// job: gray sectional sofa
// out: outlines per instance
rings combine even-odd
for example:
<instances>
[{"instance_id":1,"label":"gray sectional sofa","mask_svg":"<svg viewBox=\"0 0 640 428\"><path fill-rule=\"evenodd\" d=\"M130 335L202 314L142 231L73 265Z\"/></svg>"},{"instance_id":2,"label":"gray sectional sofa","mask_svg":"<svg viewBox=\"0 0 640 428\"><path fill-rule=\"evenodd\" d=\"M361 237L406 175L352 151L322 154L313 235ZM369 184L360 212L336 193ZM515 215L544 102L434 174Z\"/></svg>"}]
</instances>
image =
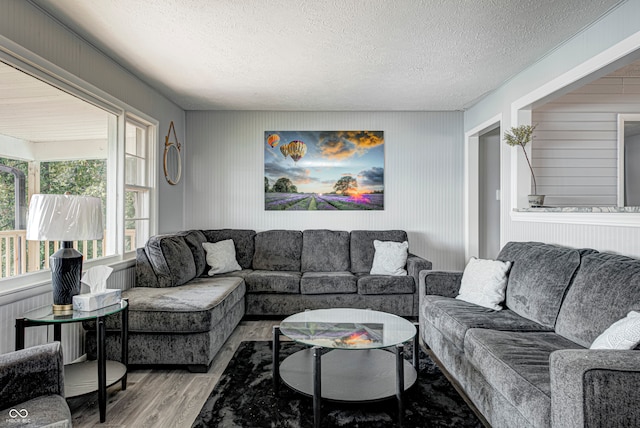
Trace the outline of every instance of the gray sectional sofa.
<instances>
[{"instance_id":1,"label":"gray sectional sofa","mask_svg":"<svg viewBox=\"0 0 640 428\"><path fill-rule=\"evenodd\" d=\"M510 242L502 250L497 259L513 262L507 283L505 309L496 311L456 299L463 272L423 271L420 276L420 323L422 339L431 349L436 357L455 379L492 427L623 427L640 426L640 352L636 350L589 350L590 343L614 322L625 317L629 310L640 310L640 260L586 249L580 250L532 242Z\"/></svg>"},{"instance_id":2,"label":"gray sectional sofa","mask_svg":"<svg viewBox=\"0 0 640 428\"><path fill-rule=\"evenodd\" d=\"M195 230L151 237L145 246L137 250L136 286L122 293L129 301L129 364L167 364L186 365L191 371L205 371L223 344L244 316L286 316L308 309L339 307L369 308L399 315L418 317L418 283L420 271L431 268L431 262L409 253L406 264L407 276L369 275L375 253L374 240L402 242L408 240L406 232L398 230L383 231L277 230L258 232L252 230L222 229L218 230ZM242 270L210 277L202 243L223 241L233 239L237 261ZM107 349L109 358L119 359L119 316L107 319ZM87 327L87 350L90 357L95 353L95 335L89 323Z\"/></svg>"}]
</instances>

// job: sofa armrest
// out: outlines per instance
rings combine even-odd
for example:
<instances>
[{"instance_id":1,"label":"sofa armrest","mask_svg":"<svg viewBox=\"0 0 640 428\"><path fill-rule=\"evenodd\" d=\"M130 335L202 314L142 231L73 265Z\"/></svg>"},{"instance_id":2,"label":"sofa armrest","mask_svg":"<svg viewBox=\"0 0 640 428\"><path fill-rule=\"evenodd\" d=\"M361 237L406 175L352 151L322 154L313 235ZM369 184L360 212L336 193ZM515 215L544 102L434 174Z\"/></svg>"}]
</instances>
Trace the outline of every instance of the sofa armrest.
<instances>
[{"instance_id":1,"label":"sofa armrest","mask_svg":"<svg viewBox=\"0 0 640 428\"><path fill-rule=\"evenodd\" d=\"M417 290L419 283L419 275L421 271L426 270L432 270L432 262L429 261L419 256L413 254L409 254L407 258L407 270L408 274L414 278L415 284Z\"/></svg>"},{"instance_id":2,"label":"sofa armrest","mask_svg":"<svg viewBox=\"0 0 640 428\"><path fill-rule=\"evenodd\" d=\"M462 272L450 271L422 271L419 278L420 290L420 296L431 295L438 295L446 297L456 297L460 288L462 276Z\"/></svg>"},{"instance_id":3,"label":"sofa armrest","mask_svg":"<svg viewBox=\"0 0 640 428\"><path fill-rule=\"evenodd\" d=\"M64 397L64 369L61 342L54 342L0 355L0 406L4 409L43 395L60 395Z\"/></svg>"},{"instance_id":4,"label":"sofa armrest","mask_svg":"<svg viewBox=\"0 0 640 428\"><path fill-rule=\"evenodd\" d=\"M598 350L561 350L553 352L550 357L551 415L552 427L608 426L613 427L640 426L640 411L636 404L640 401L640 389L636 388L640 381L640 351Z\"/></svg>"}]
</instances>

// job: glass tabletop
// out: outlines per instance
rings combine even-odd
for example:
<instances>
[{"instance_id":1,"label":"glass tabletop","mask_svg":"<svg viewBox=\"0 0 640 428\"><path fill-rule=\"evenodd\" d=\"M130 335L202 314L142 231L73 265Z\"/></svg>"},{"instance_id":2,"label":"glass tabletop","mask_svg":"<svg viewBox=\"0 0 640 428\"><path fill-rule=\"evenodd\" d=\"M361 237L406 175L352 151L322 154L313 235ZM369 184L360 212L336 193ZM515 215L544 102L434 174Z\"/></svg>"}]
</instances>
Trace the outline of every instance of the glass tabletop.
<instances>
[{"instance_id":1,"label":"glass tabletop","mask_svg":"<svg viewBox=\"0 0 640 428\"><path fill-rule=\"evenodd\" d=\"M54 314L51 305L46 306L32 310L23 314L23 318L31 322L54 323L76 322L78 321L89 320L108 315L120 312L127 307L128 303L126 300L121 300L119 303L92 311L80 311L74 310L69 314Z\"/></svg>"},{"instance_id":2,"label":"glass tabletop","mask_svg":"<svg viewBox=\"0 0 640 428\"><path fill-rule=\"evenodd\" d=\"M417 331L413 323L396 315L372 310L345 308L311 310L295 314L288 317L280 323L280 332L295 341L313 346L340 349L369 349L384 348L406 342L414 338Z\"/></svg>"}]
</instances>

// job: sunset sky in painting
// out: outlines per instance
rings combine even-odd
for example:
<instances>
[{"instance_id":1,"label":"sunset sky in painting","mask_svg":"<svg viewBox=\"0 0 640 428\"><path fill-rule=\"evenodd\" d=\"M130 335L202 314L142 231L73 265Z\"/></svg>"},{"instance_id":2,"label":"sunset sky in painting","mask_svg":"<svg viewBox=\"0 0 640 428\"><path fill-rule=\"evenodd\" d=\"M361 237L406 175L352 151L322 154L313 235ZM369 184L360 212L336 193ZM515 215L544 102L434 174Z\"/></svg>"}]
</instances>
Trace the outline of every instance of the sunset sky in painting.
<instances>
[{"instance_id":1,"label":"sunset sky in painting","mask_svg":"<svg viewBox=\"0 0 640 428\"><path fill-rule=\"evenodd\" d=\"M382 131L264 131L264 156L265 174L271 186L281 177L289 178L301 193L328 193L333 191L333 185L343 176L350 175L357 179L359 192L383 191L384 185L384 137ZM281 146L296 140L305 142L307 153L296 163L290 156L285 157L280 150ZM272 148L267 142L271 134L277 134L280 138L278 144Z\"/></svg>"}]
</instances>

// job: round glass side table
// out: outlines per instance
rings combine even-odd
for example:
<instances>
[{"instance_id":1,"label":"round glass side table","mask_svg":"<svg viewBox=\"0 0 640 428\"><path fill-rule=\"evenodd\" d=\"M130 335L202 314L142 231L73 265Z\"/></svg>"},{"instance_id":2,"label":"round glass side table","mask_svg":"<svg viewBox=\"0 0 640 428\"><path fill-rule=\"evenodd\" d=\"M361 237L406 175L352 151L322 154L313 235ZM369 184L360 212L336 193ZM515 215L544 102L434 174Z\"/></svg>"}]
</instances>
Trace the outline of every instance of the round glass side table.
<instances>
[{"instance_id":1,"label":"round glass side table","mask_svg":"<svg viewBox=\"0 0 640 428\"><path fill-rule=\"evenodd\" d=\"M30 327L48 325L54 325L54 341L61 341L61 324L96 320L97 350L97 361L87 361L66 365L64 369L65 383L65 397L70 398L98 391L100 422L105 422L106 416L107 387L122 381L122 390L126 390L128 355L128 302L125 298L117 304L91 311L78 311L74 310L69 314L54 314L51 306L46 306L24 313L22 318L16 318L15 350L23 349L25 344L25 328ZM105 318L109 315L121 313L121 362L107 360L105 347L106 333Z\"/></svg>"}]
</instances>

